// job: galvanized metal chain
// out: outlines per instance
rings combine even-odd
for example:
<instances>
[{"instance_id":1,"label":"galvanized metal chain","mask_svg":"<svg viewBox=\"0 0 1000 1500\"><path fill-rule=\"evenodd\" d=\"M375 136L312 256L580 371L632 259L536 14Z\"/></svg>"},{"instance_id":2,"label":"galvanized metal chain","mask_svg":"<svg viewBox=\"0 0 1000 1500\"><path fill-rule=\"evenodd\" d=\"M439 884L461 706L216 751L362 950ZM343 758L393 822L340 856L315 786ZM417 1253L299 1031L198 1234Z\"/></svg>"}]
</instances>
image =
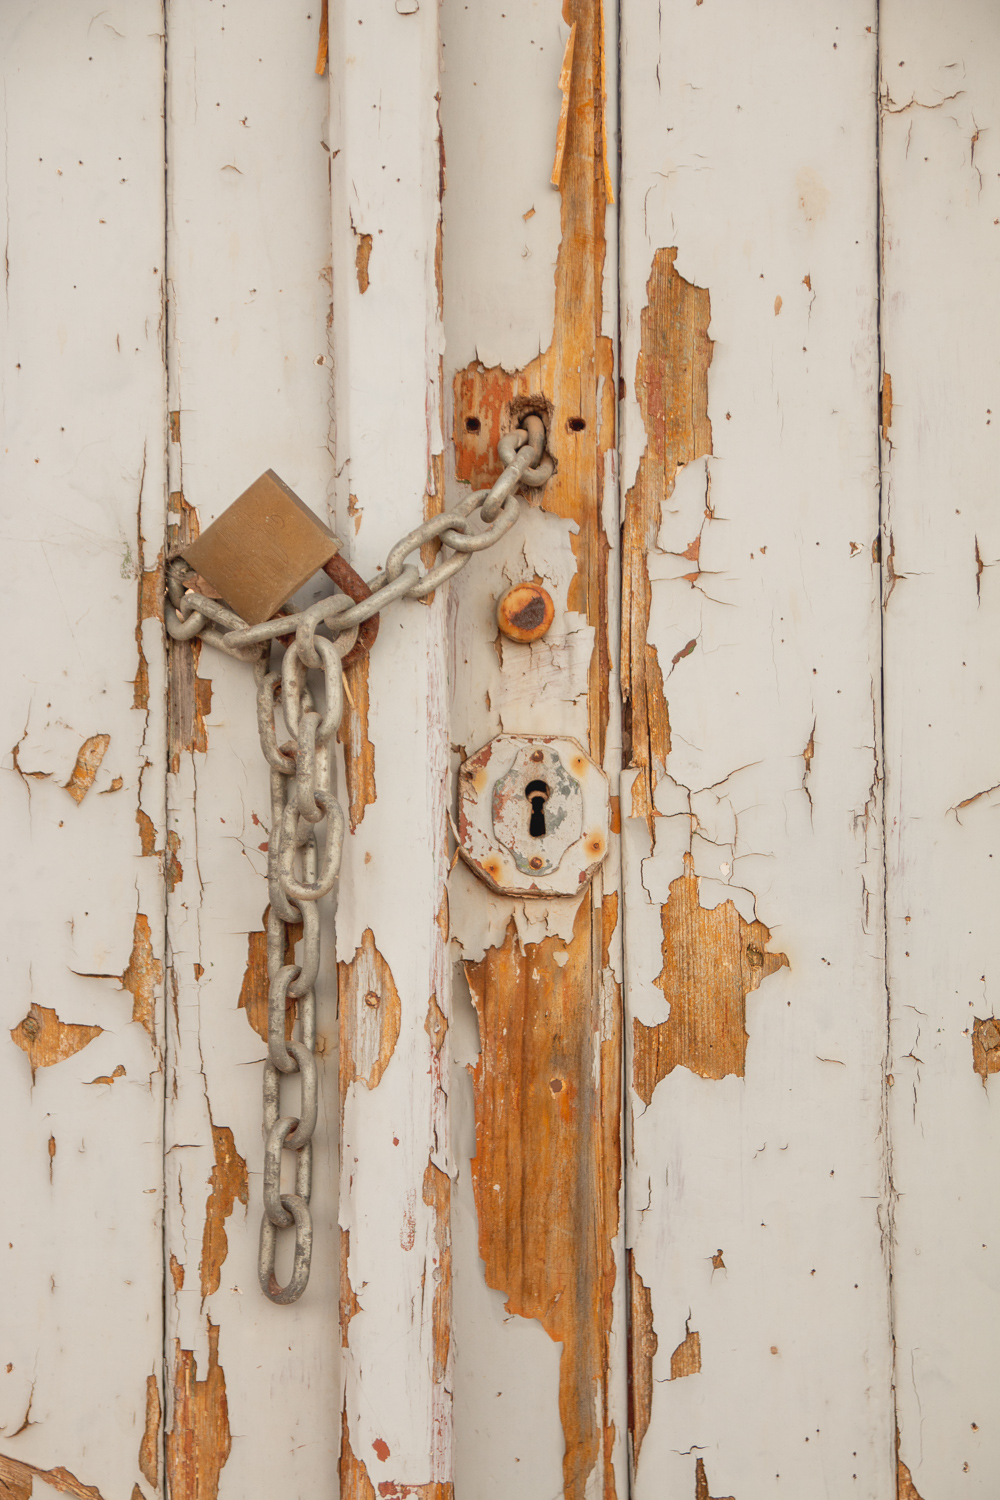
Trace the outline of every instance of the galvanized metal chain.
<instances>
[{"instance_id":1,"label":"galvanized metal chain","mask_svg":"<svg viewBox=\"0 0 1000 1500\"><path fill-rule=\"evenodd\" d=\"M270 769L271 821L268 843L269 910L267 919L268 1047L263 1083L264 1172L258 1271L262 1291L276 1304L296 1301L308 1283L312 1244L312 1141L317 1120L316 1017L315 988L320 962L319 900L333 889L339 873L344 835L344 815L332 788L333 746L342 717L344 697L343 660L355 646L360 626L398 598L424 598L461 570L473 554L493 546L515 524L519 511L518 487L541 487L553 472L552 460L544 456L545 432L540 417L527 416L523 427L501 438L497 450L506 467L492 488L472 492L454 510L429 519L403 537L390 551L384 569L367 582L370 595L358 602L339 592L304 609L251 627L223 603L190 587L197 577L181 558L168 563L166 629L175 641L199 638L252 666L257 692L257 719L261 747ZM274 1276L277 1231L294 1228L294 1259L289 1281L282 1287ZM427 542L438 539L452 554L424 572L407 560ZM280 1078L296 1073L301 1081L298 1114L281 1114ZM294 1192L281 1191L281 1170L284 1151L295 1153ZM306 674L316 668L323 673L322 711L318 708ZM288 643L279 670L270 670L271 646L277 638ZM288 738L280 743L274 717L278 701ZM299 926L302 930L300 960L290 963ZM317 830L327 822L322 858ZM475 528L476 512L486 528Z\"/></svg>"}]
</instances>

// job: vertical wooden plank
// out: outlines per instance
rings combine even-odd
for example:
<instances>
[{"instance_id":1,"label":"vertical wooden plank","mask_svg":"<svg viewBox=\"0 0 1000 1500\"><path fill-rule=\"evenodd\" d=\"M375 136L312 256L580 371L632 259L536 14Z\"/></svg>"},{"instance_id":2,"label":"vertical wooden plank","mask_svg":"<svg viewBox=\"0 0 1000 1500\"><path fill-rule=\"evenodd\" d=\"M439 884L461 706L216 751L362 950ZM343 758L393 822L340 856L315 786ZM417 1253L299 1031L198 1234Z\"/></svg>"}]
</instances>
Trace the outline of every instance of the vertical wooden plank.
<instances>
[{"instance_id":1,"label":"vertical wooden plank","mask_svg":"<svg viewBox=\"0 0 1000 1500\"><path fill-rule=\"evenodd\" d=\"M369 662L351 670L352 711L342 733L352 830L346 842L337 917L341 994L341 1337L344 1377L341 1410L341 1494L362 1500L377 1493L440 1500L452 1493L449 1200L451 1166L447 1119L448 983L444 965L447 754L443 596L389 606ZM439 241L442 161L439 156L437 7L412 3L378 6L336 0L329 13L333 187L333 315L337 522L355 568L367 578L380 569L391 546L441 504Z\"/></svg>"},{"instance_id":2,"label":"vertical wooden plank","mask_svg":"<svg viewBox=\"0 0 1000 1500\"><path fill-rule=\"evenodd\" d=\"M879 652L877 537L874 5L648 6L625 0L622 11L623 678L628 766L623 783L630 1146L628 1160L634 1494L652 1496L890 1495L893 1483L883 1070L886 1041L878 750Z\"/></svg>"},{"instance_id":3,"label":"vertical wooden plank","mask_svg":"<svg viewBox=\"0 0 1000 1500\"><path fill-rule=\"evenodd\" d=\"M335 1485L336 1297L336 1022L332 911L324 910L325 961L317 991L321 1106L315 1146L313 1268L308 1290L294 1306L272 1306L259 1291L256 1266L261 1203L261 1083L267 988L263 921L269 816L268 777L257 736L250 669L206 647L171 647L170 844L170 1061L167 1126L168 1356L167 1466L174 1496L197 1497L258 1492L325 1493ZM313 74L320 6L272 7L259 0L236 8L171 0L167 8L170 354L170 536L173 543L209 522L269 466L324 517L333 468L329 445L329 205L326 83Z\"/></svg>"},{"instance_id":4,"label":"vertical wooden plank","mask_svg":"<svg viewBox=\"0 0 1000 1500\"><path fill-rule=\"evenodd\" d=\"M7 651L2 714L3 984L0 1072L4 1148L3 1309L0 1318L0 1491L28 1497L35 1479L79 1496L151 1496L159 1492L161 1317L163 847L163 662L159 608L164 482L162 25L159 5L142 0L93 12L73 5L7 4L0 14L2 293L0 297L0 489L3 493L5 577L0 608Z\"/></svg>"},{"instance_id":5,"label":"vertical wooden plank","mask_svg":"<svg viewBox=\"0 0 1000 1500\"><path fill-rule=\"evenodd\" d=\"M1000 1361L994 1336L1000 1209L988 1166L996 1152L995 1071L998 1065L996 913L1000 876L994 821L998 782L996 746L1000 534L995 496L997 468L1000 193L1000 21L994 7L965 0L942 14L930 3L902 6L892 0L881 7L881 145L883 288L883 518L889 989L892 1021L890 1098L894 1242L893 1291L900 1496L993 1495L1000 1466L1000 1436L985 1411L1000 1381Z\"/></svg>"},{"instance_id":6,"label":"vertical wooden plank","mask_svg":"<svg viewBox=\"0 0 1000 1500\"><path fill-rule=\"evenodd\" d=\"M616 100L607 98L606 48L615 48L616 13L591 0L572 0L562 10L520 2L492 15L451 3L444 10L443 120L449 171L445 210L445 317L455 486L489 484L497 475L496 442L525 409L544 410L557 472L503 543L455 581L452 609L452 738L456 764L498 733L572 734L606 767L616 792L620 755L616 660L617 498L615 480L615 217L609 198ZM459 865L450 883L455 951L465 962L461 1002L451 1096L456 1102L456 1473L464 1495L609 1496L625 1491L624 1281L620 1262L620 970L616 848L591 889L578 899L512 901L496 897ZM535 578L553 597L557 616L546 638L530 648L498 637L494 608L506 586ZM509 134L495 130L496 112L513 76L520 82Z\"/></svg>"}]
</instances>

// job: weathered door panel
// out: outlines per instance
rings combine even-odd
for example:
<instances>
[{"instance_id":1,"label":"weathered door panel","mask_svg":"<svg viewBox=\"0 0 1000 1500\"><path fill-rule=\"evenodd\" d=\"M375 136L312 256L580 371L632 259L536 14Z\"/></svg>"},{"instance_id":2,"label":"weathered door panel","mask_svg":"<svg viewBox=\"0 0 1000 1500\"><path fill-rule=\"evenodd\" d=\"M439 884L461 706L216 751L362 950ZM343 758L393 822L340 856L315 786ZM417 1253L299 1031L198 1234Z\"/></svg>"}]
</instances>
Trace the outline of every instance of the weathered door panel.
<instances>
[{"instance_id":1,"label":"weathered door panel","mask_svg":"<svg viewBox=\"0 0 1000 1500\"><path fill-rule=\"evenodd\" d=\"M332 902L326 902L324 964L317 992L321 1110L314 1151L314 1253L308 1298L290 1307L273 1306L256 1284L262 1159L260 1080L266 1033L265 877L270 816L267 769L258 744L253 683L249 668L206 646L173 642L171 646L168 855L169 971L166 1161L167 1468L173 1496L330 1491L336 1482L337 1302L337 1045ZM169 434L169 537L172 545L198 533L269 466L323 515L334 464L329 447L330 277L328 89L314 73L317 19L260 5L232 7L171 0L167 7L167 123Z\"/></svg>"},{"instance_id":2,"label":"weathered door panel","mask_svg":"<svg viewBox=\"0 0 1000 1500\"><path fill-rule=\"evenodd\" d=\"M1000 1386L995 1327L1000 1204L989 1165L996 1153L995 1097L1000 1031L995 1020L998 881L996 706L1000 598L998 591L997 459L1000 171L1000 18L992 5L965 0L941 15L934 6L882 5L881 48L882 303L886 793L893 1238L893 1307L901 1496L993 1495L1000 1470L1000 1437L984 1412Z\"/></svg>"},{"instance_id":3,"label":"weathered door panel","mask_svg":"<svg viewBox=\"0 0 1000 1500\"><path fill-rule=\"evenodd\" d=\"M627 770L622 781L629 1151L627 1161L634 1492L638 1497L892 1494L885 1043L881 856L877 392L875 6L651 7L626 1L622 8L622 358L623 654Z\"/></svg>"},{"instance_id":4,"label":"weathered door panel","mask_svg":"<svg viewBox=\"0 0 1000 1500\"><path fill-rule=\"evenodd\" d=\"M454 497L497 478L496 442L526 408L544 412L557 472L501 545L452 587L451 738L455 766L497 734L572 734L608 772L615 792L620 763L614 596L617 575L614 159L615 101L607 98L606 47L615 48L614 9L582 0L563 9L520 3L489 17L455 3L444 6L443 126L448 163L444 248L444 314ZM580 898L519 901L496 896L459 863L450 884L454 954L464 962L452 1090L456 1100L456 1482L462 1495L591 1496L625 1493L624 1282L621 1265L619 902L617 849ZM498 634L495 603L508 586L533 579L551 591L557 612L550 632L534 645L516 644ZM516 74L518 100L531 100L510 136L495 129L497 95Z\"/></svg>"},{"instance_id":5,"label":"weathered door panel","mask_svg":"<svg viewBox=\"0 0 1000 1500\"><path fill-rule=\"evenodd\" d=\"M165 700L159 600L165 493L163 327L163 38L159 5L140 2L92 10L11 3L1 12L3 293L0 297L0 483L4 498L2 810L4 971L0 1063L3 1157L2 1291L0 1295L0 1493L26 1498L36 1480L77 1495L155 1495L162 1475L158 1454L162 1356L161 1277Z\"/></svg>"},{"instance_id":6,"label":"weathered door panel","mask_svg":"<svg viewBox=\"0 0 1000 1500\"><path fill-rule=\"evenodd\" d=\"M341 1164L340 1195L342 1401L341 1494L362 1500L378 1494L444 1500L452 1493L450 1158L447 1089L450 1001L447 963L447 760L445 591L423 601L404 601L385 610L372 657L349 672L353 706L342 731L351 832L345 847L337 919L340 996ZM336 527L362 577L374 576L397 539L443 508L439 254L441 170L438 112L438 20L435 6L375 6L344 2L330 10L333 201L333 316Z\"/></svg>"},{"instance_id":7,"label":"weathered door panel","mask_svg":"<svg viewBox=\"0 0 1000 1500\"><path fill-rule=\"evenodd\" d=\"M2 391L8 659L3 1089L6 1272L0 1314L0 1495L28 1500L35 1482L94 1500L215 1499L261 1491L435 1500L843 1496L914 1500L995 1493L991 1095L1000 1047L991 989L993 577L1000 550L993 513L1000 22L987 2L742 7L565 0L269 6L168 0L165 7L8 6L0 23L5 234ZM325 902L312 1279L299 1304L275 1308L258 1291L268 792L248 668L196 643L162 647L162 550L192 535L271 465L339 534L356 569L371 577L404 531L498 475L497 439L528 410L543 412L557 471L502 542L429 600L389 606L371 659L350 669L337 779L349 826L338 899ZM579 899L509 900L453 860L456 768L497 734L574 735L610 778L612 839L606 860ZM554 597L554 625L530 647L498 635L495 603L508 584L535 580Z\"/></svg>"}]
</instances>

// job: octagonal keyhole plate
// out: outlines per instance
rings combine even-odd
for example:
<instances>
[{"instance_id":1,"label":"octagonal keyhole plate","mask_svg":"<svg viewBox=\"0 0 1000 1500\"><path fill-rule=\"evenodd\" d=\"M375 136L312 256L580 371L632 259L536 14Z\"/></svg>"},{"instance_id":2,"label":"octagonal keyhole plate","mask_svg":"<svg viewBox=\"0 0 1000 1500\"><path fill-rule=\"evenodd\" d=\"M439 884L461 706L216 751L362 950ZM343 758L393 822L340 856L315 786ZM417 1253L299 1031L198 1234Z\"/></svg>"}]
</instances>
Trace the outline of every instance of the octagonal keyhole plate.
<instances>
[{"instance_id":1,"label":"octagonal keyhole plate","mask_svg":"<svg viewBox=\"0 0 1000 1500\"><path fill-rule=\"evenodd\" d=\"M527 896L568 896L578 893L589 881L607 853L609 828L609 790L606 776L575 739L564 737L497 736L461 766L459 776L459 823L460 853L476 874L500 894Z\"/></svg>"}]
</instances>

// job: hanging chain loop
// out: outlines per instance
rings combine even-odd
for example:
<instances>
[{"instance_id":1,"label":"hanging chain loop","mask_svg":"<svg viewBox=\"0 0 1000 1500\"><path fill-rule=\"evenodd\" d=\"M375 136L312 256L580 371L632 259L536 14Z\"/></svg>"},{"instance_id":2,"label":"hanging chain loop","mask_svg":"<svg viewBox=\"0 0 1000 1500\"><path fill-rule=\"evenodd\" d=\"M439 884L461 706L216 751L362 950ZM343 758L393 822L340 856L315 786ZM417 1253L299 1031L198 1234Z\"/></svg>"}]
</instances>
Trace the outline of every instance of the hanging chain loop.
<instances>
[{"instance_id":1,"label":"hanging chain loop","mask_svg":"<svg viewBox=\"0 0 1000 1500\"><path fill-rule=\"evenodd\" d=\"M499 439L498 453L506 468L491 488L471 492L454 510L432 517L400 539L389 553L383 570L366 583L337 558L326 570L340 591L300 611L251 626L221 602L191 588L197 576L181 558L171 559L167 569L166 631L174 641L199 639L254 668L260 745L270 771L271 812L268 845L269 910L267 918L268 1022L263 1084L264 1171L258 1271L261 1288L271 1301L287 1305L302 1295L309 1278L313 1230L311 1217L312 1145L318 1106L315 987L320 963L320 929L317 902L334 888L339 872L345 829L344 815L331 786L333 746L344 709L344 668L374 643L380 613L397 598L423 599L462 569L474 553L494 545L514 525L519 513L518 487L540 488L555 468L546 453L542 418L529 414L521 427ZM290 1280L282 1287L275 1276L277 1233L294 1228L294 1255ZM410 559L428 541L438 541L452 553L423 573ZM298 1114L281 1114L281 1078L293 1074L299 1077ZM281 1192L282 1152L295 1154L294 1192ZM323 672L322 712L318 709L306 677L310 669ZM270 650L275 641L287 645L279 670L270 670ZM274 715L277 700L289 739L280 743ZM325 822L326 830L321 859L317 830ZM301 956L292 961L297 939Z\"/></svg>"}]
</instances>

